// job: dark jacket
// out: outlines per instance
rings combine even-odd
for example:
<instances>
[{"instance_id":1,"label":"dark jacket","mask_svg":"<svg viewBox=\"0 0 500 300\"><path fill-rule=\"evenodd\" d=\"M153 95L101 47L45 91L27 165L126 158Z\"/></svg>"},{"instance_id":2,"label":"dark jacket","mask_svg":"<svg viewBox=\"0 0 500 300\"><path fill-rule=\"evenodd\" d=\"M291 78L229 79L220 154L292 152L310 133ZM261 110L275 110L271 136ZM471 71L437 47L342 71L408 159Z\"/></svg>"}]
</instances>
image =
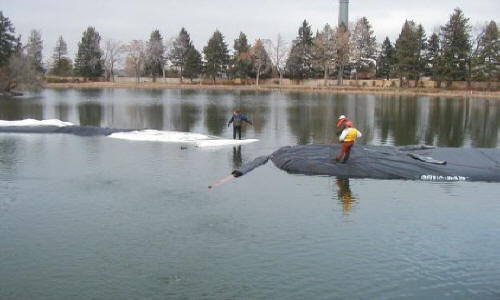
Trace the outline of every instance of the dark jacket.
<instances>
[{"instance_id":1,"label":"dark jacket","mask_svg":"<svg viewBox=\"0 0 500 300\"><path fill-rule=\"evenodd\" d=\"M228 123L228 128L230 124L233 123L233 127L236 127L241 126L243 121L247 122L248 124L253 125L251 121L243 114L237 114L232 116Z\"/></svg>"}]
</instances>

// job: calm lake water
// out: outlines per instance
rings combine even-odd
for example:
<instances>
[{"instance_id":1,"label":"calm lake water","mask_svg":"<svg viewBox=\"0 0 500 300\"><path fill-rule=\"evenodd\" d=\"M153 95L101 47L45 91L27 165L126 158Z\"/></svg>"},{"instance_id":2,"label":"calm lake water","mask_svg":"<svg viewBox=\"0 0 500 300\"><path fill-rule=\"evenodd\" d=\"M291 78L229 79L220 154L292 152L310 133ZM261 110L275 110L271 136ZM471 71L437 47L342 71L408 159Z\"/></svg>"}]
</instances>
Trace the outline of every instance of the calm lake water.
<instances>
[{"instance_id":1,"label":"calm lake water","mask_svg":"<svg viewBox=\"0 0 500 300\"><path fill-rule=\"evenodd\" d=\"M213 190L207 189L208 184L227 175L243 163L287 145L334 142L335 122L340 113L348 115L365 135L359 143L382 145L428 144L451 147L500 147L500 101L479 99L234 91L150 90L105 89L99 90L48 90L14 99L0 98L0 120L57 119L78 124L104 127L185 131L232 138L232 131L226 127L231 110L239 108L254 122L254 127L245 126L243 136L261 141L239 147L199 148L172 143L126 141L102 137L83 137L61 134L22 134L0 133L0 299L406 299L500 299L500 184L460 182L436 183L414 181L357 179L341 180L330 177L289 175L270 163Z\"/></svg>"}]
</instances>

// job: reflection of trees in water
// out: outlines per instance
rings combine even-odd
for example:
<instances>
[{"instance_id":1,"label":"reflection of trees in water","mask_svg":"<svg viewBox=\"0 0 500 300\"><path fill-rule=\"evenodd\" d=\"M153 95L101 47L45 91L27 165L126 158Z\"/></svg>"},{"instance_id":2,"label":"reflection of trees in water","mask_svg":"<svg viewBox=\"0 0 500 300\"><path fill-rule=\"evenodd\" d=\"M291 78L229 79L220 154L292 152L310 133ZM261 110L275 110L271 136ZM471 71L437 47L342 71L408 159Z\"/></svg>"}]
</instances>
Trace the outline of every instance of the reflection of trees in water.
<instances>
[{"instance_id":1,"label":"reflection of trees in water","mask_svg":"<svg viewBox=\"0 0 500 300\"><path fill-rule=\"evenodd\" d=\"M147 89L149 90L145 90L146 94L151 98L156 99L160 99L162 98L164 93L164 89Z\"/></svg>"},{"instance_id":2,"label":"reflection of trees in water","mask_svg":"<svg viewBox=\"0 0 500 300\"><path fill-rule=\"evenodd\" d=\"M15 165L15 163L17 160L16 158L18 154L18 148L17 144L18 140L17 138L6 137L2 137L0 140L0 168L9 170L8 175Z\"/></svg>"},{"instance_id":3,"label":"reflection of trees in water","mask_svg":"<svg viewBox=\"0 0 500 300\"><path fill-rule=\"evenodd\" d=\"M153 105L149 105L144 107L144 112L146 116L146 122L145 127L153 129L161 130L163 129L164 119L164 108L163 104L155 104Z\"/></svg>"},{"instance_id":4,"label":"reflection of trees in water","mask_svg":"<svg viewBox=\"0 0 500 300\"><path fill-rule=\"evenodd\" d=\"M497 103L492 104L488 101L482 102L472 99L447 99L435 98L430 101L429 117L428 126L425 133L425 144L435 144L442 147L459 147L463 146L469 134L473 147L496 147L498 143L498 134L500 114Z\"/></svg>"},{"instance_id":5,"label":"reflection of trees in water","mask_svg":"<svg viewBox=\"0 0 500 300\"><path fill-rule=\"evenodd\" d=\"M57 103L55 106L55 110L56 118L63 121L69 121L69 117L70 107L68 104L64 103L60 102L62 103Z\"/></svg>"},{"instance_id":6,"label":"reflection of trees in water","mask_svg":"<svg viewBox=\"0 0 500 300\"><path fill-rule=\"evenodd\" d=\"M196 96L200 94L200 92L199 90L185 89L180 89L179 91L179 95L180 99L185 100L192 100Z\"/></svg>"},{"instance_id":7,"label":"reflection of trees in water","mask_svg":"<svg viewBox=\"0 0 500 300\"><path fill-rule=\"evenodd\" d=\"M249 118L253 123L252 129L257 133L261 133L265 127L267 122L269 118L269 104L271 92L267 91L237 91L237 94L234 95L233 102L233 106L230 111L239 110ZM246 132L248 124L244 123L242 127L242 136L246 136ZM231 115L228 115L228 118L231 118Z\"/></svg>"},{"instance_id":8,"label":"reflection of trees in water","mask_svg":"<svg viewBox=\"0 0 500 300\"><path fill-rule=\"evenodd\" d=\"M336 182L337 190L337 197L339 201L340 202L344 213L349 213L351 210L353 204L358 200L353 194L350 188L350 184L349 179L344 179L338 178L334 181Z\"/></svg>"},{"instance_id":9,"label":"reflection of trees in water","mask_svg":"<svg viewBox=\"0 0 500 300\"><path fill-rule=\"evenodd\" d=\"M289 127L292 132L297 138L297 144L320 143L330 143L335 141L336 123L338 116L342 114L346 114L348 103L348 98L343 95L313 94L294 93L289 95L291 99L287 107L287 118Z\"/></svg>"},{"instance_id":10,"label":"reflection of trees in water","mask_svg":"<svg viewBox=\"0 0 500 300\"><path fill-rule=\"evenodd\" d=\"M225 105L222 105L216 101L214 101L206 106L205 113L205 124L208 131L212 135L221 135L225 129L227 125L226 125L230 117L230 113L228 109Z\"/></svg>"},{"instance_id":11,"label":"reflection of trees in water","mask_svg":"<svg viewBox=\"0 0 500 300\"><path fill-rule=\"evenodd\" d=\"M375 110L376 104L378 100L375 96L367 95L362 95L356 94L351 96L350 94L351 98L346 106L348 105L352 106L347 111L354 111L354 113L349 113L347 116L353 121L355 128L359 129L362 133L362 138L357 142L365 144L373 142L374 137L375 125L374 121L375 117ZM338 116L343 113L339 113L334 121L337 121Z\"/></svg>"},{"instance_id":12,"label":"reflection of trees in water","mask_svg":"<svg viewBox=\"0 0 500 300\"><path fill-rule=\"evenodd\" d=\"M477 147L496 147L498 144L498 132L500 125L500 103L496 100L486 100L483 102L475 103L479 100L468 100L474 103L468 107L471 107L470 119L471 119L469 127L472 146Z\"/></svg>"},{"instance_id":13,"label":"reflection of trees in water","mask_svg":"<svg viewBox=\"0 0 500 300\"><path fill-rule=\"evenodd\" d=\"M312 116L311 107L295 100L294 103L290 103L287 107L287 114L288 124L290 129L297 139L297 144L309 144L311 141L311 134L312 128L311 122Z\"/></svg>"},{"instance_id":14,"label":"reflection of trees in water","mask_svg":"<svg viewBox=\"0 0 500 300\"><path fill-rule=\"evenodd\" d=\"M4 190L8 190L7 193L1 193L0 200L0 216L4 213L6 213L16 200L17 189L16 185L12 185L11 183L14 177L17 177L16 173L17 169L15 167L18 160L17 156L20 154L17 143L18 139L14 137L2 136L4 137L0 137L0 167L2 170L2 177L0 181L0 189Z\"/></svg>"},{"instance_id":15,"label":"reflection of trees in water","mask_svg":"<svg viewBox=\"0 0 500 300\"><path fill-rule=\"evenodd\" d=\"M436 144L437 146L448 147L461 147L464 143L466 129L468 125L468 115L466 111L469 103L463 99L447 99L435 98L430 100L429 115L424 138L425 143L431 145ZM425 126L425 124L421 124L421 126Z\"/></svg>"},{"instance_id":16,"label":"reflection of trees in water","mask_svg":"<svg viewBox=\"0 0 500 300\"><path fill-rule=\"evenodd\" d=\"M419 122L418 122L420 113L416 97L404 97L399 96L395 97L381 97L378 107L379 113L379 121L381 132L382 144L386 144L390 136L393 137L395 145L405 145L418 144L419 139L418 136Z\"/></svg>"},{"instance_id":17,"label":"reflection of trees in water","mask_svg":"<svg viewBox=\"0 0 500 300\"><path fill-rule=\"evenodd\" d=\"M79 119L80 125L89 126L100 126L102 120L103 114L103 104L92 102L94 103L79 103L78 108Z\"/></svg>"},{"instance_id":18,"label":"reflection of trees in water","mask_svg":"<svg viewBox=\"0 0 500 300\"><path fill-rule=\"evenodd\" d=\"M55 89L51 90L55 99L61 101L66 101L70 100L67 97L71 95L70 91L72 91L72 90L61 88L63 89Z\"/></svg>"},{"instance_id":19,"label":"reflection of trees in water","mask_svg":"<svg viewBox=\"0 0 500 300\"><path fill-rule=\"evenodd\" d=\"M80 96L80 98L90 100L98 100L102 99L102 94L104 90L105 89L77 89L78 92Z\"/></svg>"},{"instance_id":20,"label":"reflection of trees in water","mask_svg":"<svg viewBox=\"0 0 500 300\"><path fill-rule=\"evenodd\" d=\"M43 105L38 102L33 102L30 100L18 99L0 100L0 120L20 120L29 118L41 120L43 119Z\"/></svg>"},{"instance_id":21,"label":"reflection of trees in water","mask_svg":"<svg viewBox=\"0 0 500 300\"><path fill-rule=\"evenodd\" d=\"M131 105L127 107L127 111L134 124L134 128L143 129L151 129L162 130L164 122L164 104L155 104L153 105Z\"/></svg>"},{"instance_id":22,"label":"reflection of trees in water","mask_svg":"<svg viewBox=\"0 0 500 300\"><path fill-rule=\"evenodd\" d=\"M231 93L230 91L213 89L214 90L206 90L205 92L207 96L207 98L211 101L215 100L219 100L223 98L228 96L229 93Z\"/></svg>"},{"instance_id":23,"label":"reflection of trees in water","mask_svg":"<svg viewBox=\"0 0 500 300\"><path fill-rule=\"evenodd\" d=\"M174 129L178 131L191 132L193 127L199 119L200 110L198 105L192 103L186 102L182 102L179 104L173 104L170 108L172 113L171 122Z\"/></svg>"},{"instance_id":24,"label":"reflection of trees in water","mask_svg":"<svg viewBox=\"0 0 500 300\"><path fill-rule=\"evenodd\" d=\"M209 134L214 135L221 135L223 131L224 131L231 116L231 111L229 107L225 105L224 98L228 96L228 92L219 90L210 90L206 92L206 96L208 101L206 102L204 112L205 117L204 120L205 125Z\"/></svg>"},{"instance_id":25,"label":"reflection of trees in water","mask_svg":"<svg viewBox=\"0 0 500 300\"><path fill-rule=\"evenodd\" d=\"M334 99L329 99L333 95L310 95L303 93L290 93L288 99L287 111L288 125L291 131L297 138L297 144L320 143L335 141L335 123L339 114L345 114L354 122L355 126L362 131L363 135L361 142L369 143L373 140L375 129L380 131L382 144L390 143L397 146L423 143L432 144L443 147L462 147L469 136L473 147L495 147L498 143L498 129L500 125L500 113L499 104L493 101L483 101L464 99L452 99L428 98L405 96L388 96L334 95Z\"/></svg>"}]
</instances>

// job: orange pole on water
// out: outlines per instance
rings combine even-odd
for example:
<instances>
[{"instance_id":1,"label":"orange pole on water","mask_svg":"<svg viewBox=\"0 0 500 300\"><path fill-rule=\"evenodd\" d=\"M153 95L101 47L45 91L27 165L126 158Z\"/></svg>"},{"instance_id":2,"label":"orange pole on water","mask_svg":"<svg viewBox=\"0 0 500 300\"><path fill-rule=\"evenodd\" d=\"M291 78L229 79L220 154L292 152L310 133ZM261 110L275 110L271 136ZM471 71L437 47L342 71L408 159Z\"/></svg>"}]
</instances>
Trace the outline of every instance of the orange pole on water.
<instances>
[{"instance_id":1,"label":"orange pole on water","mask_svg":"<svg viewBox=\"0 0 500 300\"><path fill-rule=\"evenodd\" d=\"M235 178L233 174L230 175L215 182L208 186L209 189L214 188L223 184L229 181L234 178Z\"/></svg>"}]
</instances>

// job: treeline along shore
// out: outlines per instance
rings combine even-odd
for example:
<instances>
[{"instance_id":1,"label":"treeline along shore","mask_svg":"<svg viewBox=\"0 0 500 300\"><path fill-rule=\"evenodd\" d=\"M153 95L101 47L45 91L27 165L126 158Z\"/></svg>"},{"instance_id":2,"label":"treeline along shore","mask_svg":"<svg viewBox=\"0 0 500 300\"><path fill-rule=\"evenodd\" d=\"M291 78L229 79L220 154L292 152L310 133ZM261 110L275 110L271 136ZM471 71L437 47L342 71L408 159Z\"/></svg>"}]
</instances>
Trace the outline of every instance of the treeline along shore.
<instances>
[{"instance_id":1,"label":"treeline along shore","mask_svg":"<svg viewBox=\"0 0 500 300\"><path fill-rule=\"evenodd\" d=\"M217 80L215 83L209 80L182 80L178 78L157 78L154 83L150 77L141 78L138 83L134 77L117 77L112 81L89 81L84 78L72 77L48 77L44 87L60 89L69 88L122 88L145 89L163 89L167 88L184 89L207 89L230 90L254 90L259 91L274 90L287 92L292 91L329 93L385 94L390 95L416 95L458 97L474 97L494 99L500 100L500 82L493 83L496 90L488 90L486 82L453 82L453 86L446 88L437 88L434 80L421 80L418 87L399 87L399 80L344 80L343 85L338 86L336 80L311 79L305 80L295 80L275 78L265 79L257 86L254 79L243 81L239 79L227 80ZM468 88L471 84L473 89Z\"/></svg>"},{"instance_id":2,"label":"treeline along shore","mask_svg":"<svg viewBox=\"0 0 500 300\"><path fill-rule=\"evenodd\" d=\"M177 36L165 40L159 30L154 30L147 40L118 41L111 38L103 39L94 27L90 26L83 32L74 61L68 56L67 45L62 36L58 39L51 57L44 60L42 56L43 42L41 32L33 29L25 46L15 32L15 28L11 21L0 12L0 92L9 94L14 88L35 86L58 87L184 87L264 89L300 89L343 92L364 92L461 95L474 92L497 97L500 86L500 44L496 22L492 20L477 28L473 28L461 9L457 8L450 14L448 22L428 36L423 26L412 20L406 20L397 39L392 42L387 36L380 45L377 41L367 16L348 24L342 23L336 27L326 24L314 34L310 24L305 20L299 25L297 38L290 42L284 41L279 33L273 39L260 38L251 43L242 31L234 41L231 50L222 33L216 30L201 51L196 49L187 30L183 27Z\"/></svg>"}]
</instances>

